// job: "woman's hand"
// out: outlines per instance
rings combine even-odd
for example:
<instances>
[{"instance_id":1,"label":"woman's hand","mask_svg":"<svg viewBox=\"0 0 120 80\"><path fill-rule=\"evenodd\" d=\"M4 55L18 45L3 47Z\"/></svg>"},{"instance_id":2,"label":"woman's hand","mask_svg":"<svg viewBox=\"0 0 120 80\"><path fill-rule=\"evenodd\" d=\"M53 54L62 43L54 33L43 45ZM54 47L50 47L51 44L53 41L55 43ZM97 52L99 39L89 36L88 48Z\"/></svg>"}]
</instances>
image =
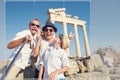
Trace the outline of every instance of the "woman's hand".
<instances>
[{"instance_id":1,"label":"woman's hand","mask_svg":"<svg viewBox=\"0 0 120 80\"><path fill-rule=\"evenodd\" d=\"M75 34L71 32L68 36L69 40L71 40Z\"/></svg>"}]
</instances>

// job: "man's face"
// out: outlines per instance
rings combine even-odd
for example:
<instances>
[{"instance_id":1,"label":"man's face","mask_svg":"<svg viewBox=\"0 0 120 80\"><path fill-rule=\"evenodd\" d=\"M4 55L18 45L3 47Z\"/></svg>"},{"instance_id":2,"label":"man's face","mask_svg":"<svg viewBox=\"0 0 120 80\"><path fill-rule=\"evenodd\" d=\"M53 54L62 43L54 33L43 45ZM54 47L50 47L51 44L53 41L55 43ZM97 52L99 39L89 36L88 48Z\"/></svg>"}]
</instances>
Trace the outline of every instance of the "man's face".
<instances>
[{"instance_id":1,"label":"man's face","mask_svg":"<svg viewBox=\"0 0 120 80\"><path fill-rule=\"evenodd\" d=\"M54 29L51 27L46 27L44 31L45 38L48 40L54 39L53 38L53 37L55 33Z\"/></svg>"},{"instance_id":2,"label":"man's face","mask_svg":"<svg viewBox=\"0 0 120 80\"><path fill-rule=\"evenodd\" d=\"M35 35L40 25L39 21L37 20L32 20L29 26L30 31L32 35Z\"/></svg>"}]
</instances>

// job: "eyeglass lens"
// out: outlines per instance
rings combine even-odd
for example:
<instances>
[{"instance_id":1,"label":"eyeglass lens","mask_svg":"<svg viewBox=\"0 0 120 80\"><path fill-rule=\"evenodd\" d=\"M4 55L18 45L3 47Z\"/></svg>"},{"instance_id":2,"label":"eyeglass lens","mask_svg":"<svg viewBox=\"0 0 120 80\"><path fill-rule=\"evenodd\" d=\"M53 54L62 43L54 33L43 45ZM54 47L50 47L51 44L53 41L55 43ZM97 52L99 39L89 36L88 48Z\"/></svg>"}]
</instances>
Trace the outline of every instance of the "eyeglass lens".
<instances>
[{"instance_id":1,"label":"eyeglass lens","mask_svg":"<svg viewBox=\"0 0 120 80\"><path fill-rule=\"evenodd\" d=\"M53 29L45 29L45 32L49 32L47 31L53 32Z\"/></svg>"},{"instance_id":2,"label":"eyeglass lens","mask_svg":"<svg viewBox=\"0 0 120 80\"><path fill-rule=\"evenodd\" d=\"M39 25L32 23L31 22L31 26L35 26L39 28Z\"/></svg>"}]
</instances>

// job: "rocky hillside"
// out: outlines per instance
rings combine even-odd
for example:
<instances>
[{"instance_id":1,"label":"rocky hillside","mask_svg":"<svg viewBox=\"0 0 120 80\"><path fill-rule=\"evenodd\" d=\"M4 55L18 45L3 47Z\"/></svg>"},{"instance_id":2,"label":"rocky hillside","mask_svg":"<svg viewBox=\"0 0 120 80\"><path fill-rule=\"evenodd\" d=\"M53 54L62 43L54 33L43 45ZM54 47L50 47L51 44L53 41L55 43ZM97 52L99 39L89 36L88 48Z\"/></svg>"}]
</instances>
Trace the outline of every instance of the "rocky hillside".
<instances>
[{"instance_id":1,"label":"rocky hillside","mask_svg":"<svg viewBox=\"0 0 120 80\"><path fill-rule=\"evenodd\" d=\"M96 51L88 58L81 58L69 57L70 66L68 71L67 74L67 80L120 80L120 54L115 48L111 46L107 46L107 47L100 48ZM7 61L0 61L0 73L1 73L0 75L2 75L3 70L4 70L7 63ZM86 63L87 61L87 66L85 66L82 64L81 63L85 61ZM78 60L80 63L81 64L78 64Z\"/></svg>"},{"instance_id":2,"label":"rocky hillside","mask_svg":"<svg viewBox=\"0 0 120 80\"><path fill-rule=\"evenodd\" d=\"M70 70L67 72L70 72L71 75L66 78L69 80L120 80L120 75L119 77L120 73L120 53L118 52L117 51L114 47L110 46L105 47L101 48L100 48L90 56L90 59L88 60L89 66L90 66L88 71L87 72L77 73L79 72L78 65L75 64L75 59L71 60L70 64L71 64ZM73 71L75 72L72 72Z\"/></svg>"}]
</instances>

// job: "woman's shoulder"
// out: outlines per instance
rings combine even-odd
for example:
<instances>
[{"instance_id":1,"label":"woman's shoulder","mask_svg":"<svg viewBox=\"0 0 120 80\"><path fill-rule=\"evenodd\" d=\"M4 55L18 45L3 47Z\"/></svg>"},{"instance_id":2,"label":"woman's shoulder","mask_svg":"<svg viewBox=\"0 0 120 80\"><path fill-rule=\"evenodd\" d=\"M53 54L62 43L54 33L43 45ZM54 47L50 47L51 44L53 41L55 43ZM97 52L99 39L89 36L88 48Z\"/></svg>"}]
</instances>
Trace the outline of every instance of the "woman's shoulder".
<instances>
[{"instance_id":1,"label":"woman's shoulder","mask_svg":"<svg viewBox=\"0 0 120 80\"><path fill-rule=\"evenodd\" d=\"M66 53L65 50L59 47L57 49L60 51L58 52L65 53Z\"/></svg>"}]
</instances>

